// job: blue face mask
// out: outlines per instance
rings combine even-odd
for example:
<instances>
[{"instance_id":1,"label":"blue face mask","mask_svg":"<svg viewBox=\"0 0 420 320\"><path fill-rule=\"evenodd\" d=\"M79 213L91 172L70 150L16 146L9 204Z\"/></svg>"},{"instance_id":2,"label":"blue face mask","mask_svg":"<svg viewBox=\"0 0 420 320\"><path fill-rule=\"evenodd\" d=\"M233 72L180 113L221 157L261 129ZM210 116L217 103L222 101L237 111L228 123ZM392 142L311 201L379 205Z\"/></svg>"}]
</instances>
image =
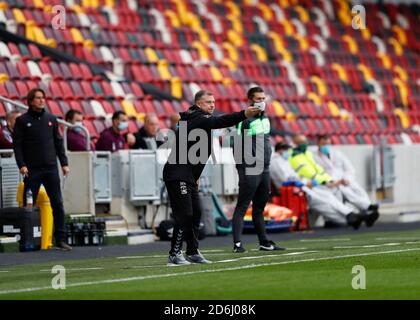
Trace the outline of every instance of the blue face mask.
<instances>
[{"instance_id":1,"label":"blue face mask","mask_svg":"<svg viewBox=\"0 0 420 320\"><path fill-rule=\"evenodd\" d=\"M121 122L118 126L118 129L121 131L126 130L128 127L128 122L124 121L125 122Z\"/></svg>"},{"instance_id":2,"label":"blue face mask","mask_svg":"<svg viewBox=\"0 0 420 320\"><path fill-rule=\"evenodd\" d=\"M281 155L283 159L288 160L290 157L290 152L288 151L284 151Z\"/></svg>"},{"instance_id":3,"label":"blue face mask","mask_svg":"<svg viewBox=\"0 0 420 320\"><path fill-rule=\"evenodd\" d=\"M84 130L80 127L74 127L72 128L76 133L80 133ZM73 124L82 126L84 124L81 122L76 122Z\"/></svg>"},{"instance_id":4,"label":"blue face mask","mask_svg":"<svg viewBox=\"0 0 420 320\"><path fill-rule=\"evenodd\" d=\"M320 147L320 152L327 156L329 155L330 151L330 149L331 145L325 145Z\"/></svg>"}]
</instances>

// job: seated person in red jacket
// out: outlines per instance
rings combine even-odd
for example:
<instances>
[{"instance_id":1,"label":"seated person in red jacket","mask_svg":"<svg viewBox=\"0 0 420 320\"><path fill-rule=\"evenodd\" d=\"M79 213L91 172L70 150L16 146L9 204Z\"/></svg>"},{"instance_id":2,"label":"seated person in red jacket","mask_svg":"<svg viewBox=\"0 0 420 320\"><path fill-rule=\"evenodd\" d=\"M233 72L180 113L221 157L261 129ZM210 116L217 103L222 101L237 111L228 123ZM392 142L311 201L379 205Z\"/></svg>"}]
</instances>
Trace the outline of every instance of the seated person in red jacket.
<instances>
[{"instance_id":1,"label":"seated person in red jacket","mask_svg":"<svg viewBox=\"0 0 420 320\"><path fill-rule=\"evenodd\" d=\"M13 129L15 124L16 118L20 116L21 112L17 110L13 110L13 111L8 112L6 116L6 126L0 128L0 149L13 149L13 137L12 139Z\"/></svg>"},{"instance_id":2,"label":"seated person in red jacket","mask_svg":"<svg viewBox=\"0 0 420 320\"><path fill-rule=\"evenodd\" d=\"M160 141L156 139L159 131L159 119L156 114L150 113L145 116L144 121L144 125L135 135L135 141L134 145L130 146L131 149L141 149L156 150L159 146L163 144L164 141Z\"/></svg>"},{"instance_id":3,"label":"seated person in red jacket","mask_svg":"<svg viewBox=\"0 0 420 320\"><path fill-rule=\"evenodd\" d=\"M86 137L83 130L79 127L68 128L67 135L67 149L70 151L87 151ZM83 114L79 111L74 109L70 109L65 116L65 120L72 124L77 124L83 126ZM95 145L90 141L90 151L95 151Z\"/></svg>"},{"instance_id":4,"label":"seated person in red jacket","mask_svg":"<svg viewBox=\"0 0 420 320\"><path fill-rule=\"evenodd\" d=\"M100 135L100 137L96 144L96 151L110 151L112 152L128 148L126 141L125 136L128 130L128 119L126 113L122 111L115 111L112 117L112 126L104 130Z\"/></svg>"}]
</instances>

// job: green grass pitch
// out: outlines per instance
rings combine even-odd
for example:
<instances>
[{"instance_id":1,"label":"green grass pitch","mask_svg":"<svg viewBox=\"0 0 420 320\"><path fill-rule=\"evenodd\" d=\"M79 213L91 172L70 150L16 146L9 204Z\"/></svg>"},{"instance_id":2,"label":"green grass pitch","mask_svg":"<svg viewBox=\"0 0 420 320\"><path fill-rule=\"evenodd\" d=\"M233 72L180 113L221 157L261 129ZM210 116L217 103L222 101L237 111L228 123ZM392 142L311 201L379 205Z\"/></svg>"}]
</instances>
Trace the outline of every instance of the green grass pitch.
<instances>
[{"instance_id":1,"label":"green grass pitch","mask_svg":"<svg viewBox=\"0 0 420 320\"><path fill-rule=\"evenodd\" d=\"M288 241L280 243L288 250L275 252L260 252L247 245L248 252L244 254L233 254L230 247L207 248L202 252L214 264L167 267L167 252L155 252L145 255L66 261L17 266L0 267L0 299L200 299L224 300L229 299L372 299L420 299L420 231L356 234ZM56 274L51 274L51 268L55 265L63 265L66 269L66 289L52 289L51 284ZM354 289L351 283L360 283L360 273L352 273L353 266L362 265L365 270L365 289Z\"/></svg>"}]
</instances>

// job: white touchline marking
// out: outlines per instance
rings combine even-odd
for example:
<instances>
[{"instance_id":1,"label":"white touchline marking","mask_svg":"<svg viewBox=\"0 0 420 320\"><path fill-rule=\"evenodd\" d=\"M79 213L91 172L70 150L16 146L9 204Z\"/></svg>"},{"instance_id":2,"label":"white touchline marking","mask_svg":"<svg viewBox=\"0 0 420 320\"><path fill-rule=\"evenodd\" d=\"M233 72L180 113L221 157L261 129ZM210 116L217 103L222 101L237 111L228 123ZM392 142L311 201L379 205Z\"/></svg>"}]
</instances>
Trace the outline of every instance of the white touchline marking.
<instances>
[{"instance_id":1,"label":"white touchline marking","mask_svg":"<svg viewBox=\"0 0 420 320\"><path fill-rule=\"evenodd\" d=\"M300 263L303 262L314 262L328 260L332 260L365 256L406 252L413 251L420 251L420 248L413 248L409 249L405 249L388 251L363 253L329 257L312 258L299 260L266 263L226 268L193 271L187 272L172 273L156 275L142 276L125 278L121 278L105 280L85 282L67 284L67 287L75 287L115 283L137 281L152 279L164 278L182 276L204 273L211 273L227 271L233 271L245 269L250 269L260 267L280 265ZM5 294L29 292L45 290L51 290L51 286L47 286L43 287L39 287L5 290L0 291L0 294Z\"/></svg>"},{"instance_id":2,"label":"white touchline marking","mask_svg":"<svg viewBox=\"0 0 420 320\"><path fill-rule=\"evenodd\" d=\"M100 270L104 270L104 268L102 267L92 267L90 268L65 268L66 272L69 271L83 271ZM40 272L51 272L51 269L41 269Z\"/></svg>"},{"instance_id":3,"label":"white touchline marking","mask_svg":"<svg viewBox=\"0 0 420 320\"><path fill-rule=\"evenodd\" d=\"M0 273L6 273L11 271L4 270L0 270Z\"/></svg>"},{"instance_id":4,"label":"white touchline marking","mask_svg":"<svg viewBox=\"0 0 420 320\"><path fill-rule=\"evenodd\" d=\"M332 239L302 239L299 241L304 242L322 242L339 241L349 241L352 239L348 238L334 238L336 239L330 238Z\"/></svg>"},{"instance_id":5,"label":"white touchline marking","mask_svg":"<svg viewBox=\"0 0 420 320\"><path fill-rule=\"evenodd\" d=\"M372 248L388 246L395 246L402 245L402 243L387 243L385 244L368 245L350 246L336 246L332 248L335 249L343 249L360 248Z\"/></svg>"},{"instance_id":6,"label":"white touchline marking","mask_svg":"<svg viewBox=\"0 0 420 320\"><path fill-rule=\"evenodd\" d=\"M246 260L253 259L258 259L270 257L279 257L295 255L299 255L307 253L312 253L317 252L319 251L305 251L303 252L294 252L282 254L263 255L258 256L242 257L232 260L235 261ZM221 261L215 261L218 262L223 262ZM226 263L226 260L225 261Z\"/></svg>"},{"instance_id":7,"label":"white touchline marking","mask_svg":"<svg viewBox=\"0 0 420 320\"><path fill-rule=\"evenodd\" d=\"M396 237L392 238L394 237L384 237L380 238L375 238L375 240L383 240L390 241L388 240L399 241L411 241L411 240L415 241L419 241L420 240L417 236L417 238L411 237L399 237L401 238Z\"/></svg>"},{"instance_id":8,"label":"white touchline marking","mask_svg":"<svg viewBox=\"0 0 420 320\"><path fill-rule=\"evenodd\" d=\"M287 250L307 250L307 248L300 248L290 247L286 247ZM252 249L249 251L261 251L258 249Z\"/></svg>"},{"instance_id":9,"label":"white touchline marking","mask_svg":"<svg viewBox=\"0 0 420 320\"><path fill-rule=\"evenodd\" d=\"M200 248L200 252L204 253L217 252L224 252L224 250L219 249L215 249L213 250L214 249L202 250Z\"/></svg>"},{"instance_id":10,"label":"white touchline marking","mask_svg":"<svg viewBox=\"0 0 420 320\"><path fill-rule=\"evenodd\" d=\"M414 242L404 242L407 244L420 244L420 241L416 241Z\"/></svg>"},{"instance_id":11,"label":"white touchline marking","mask_svg":"<svg viewBox=\"0 0 420 320\"><path fill-rule=\"evenodd\" d=\"M116 257L116 259L136 259L153 258L166 258L169 256L167 255L154 255L152 256L130 256ZM231 252L217 253L213 253L209 252L211 253L206 253L206 257L207 255L211 256L224 255L229 255L233 253ZM201 252L203 253L204 252L200 250L200 252ZM222 250L221 250L222 252L224 251Z\"/></svg>"}]
</instances>

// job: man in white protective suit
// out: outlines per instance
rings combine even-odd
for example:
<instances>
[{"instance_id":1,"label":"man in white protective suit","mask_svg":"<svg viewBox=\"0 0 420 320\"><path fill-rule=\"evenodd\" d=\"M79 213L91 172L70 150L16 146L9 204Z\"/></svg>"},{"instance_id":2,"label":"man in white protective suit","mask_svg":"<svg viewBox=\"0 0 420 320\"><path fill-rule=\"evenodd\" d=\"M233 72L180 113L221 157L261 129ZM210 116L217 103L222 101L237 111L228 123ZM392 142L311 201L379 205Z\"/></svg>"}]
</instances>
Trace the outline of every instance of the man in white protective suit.
<instances>
[{"instance_id":1,"label":"man in white protective suit","mask_svg":"<svg viewBox=\"0 0 420 320\"><path fill-rule=\"evenodd\" d=\"M356 180L355 175L355 169L349 160L342 152L331 147L331 139L329 135L321 135L318 139L318 149L314 156L315 160L333 179L333 180L338 182L337 186L341 192L345 201L347 201L360 210L361 214L366 215L366 226L371 227L379 217L378 205L372 203L367 193Z\"/></svg>"},{"instance_id":2,"label":"man in white protective suit","mask_svg":"<svg viewBox=\"0 0 420 320\"><path fill-rule=\"evenodd\" d=\"M306 195L309 208L313 211L320 214L326 222L326 226L331 225L343 226L350 225L355 229L359 228L362 221L357 214L353 213L352 208L342 203L334 194L331 188L325 185L318 184L317 181L299 177L299 176L294 170L289 162L289 158L291 154L290 145L280 142L276 144L274 153L271 160L270 173L271 179L278 190L284 183L294 181L296 186L301 186Z\"/></svg>"}]
</instances>

